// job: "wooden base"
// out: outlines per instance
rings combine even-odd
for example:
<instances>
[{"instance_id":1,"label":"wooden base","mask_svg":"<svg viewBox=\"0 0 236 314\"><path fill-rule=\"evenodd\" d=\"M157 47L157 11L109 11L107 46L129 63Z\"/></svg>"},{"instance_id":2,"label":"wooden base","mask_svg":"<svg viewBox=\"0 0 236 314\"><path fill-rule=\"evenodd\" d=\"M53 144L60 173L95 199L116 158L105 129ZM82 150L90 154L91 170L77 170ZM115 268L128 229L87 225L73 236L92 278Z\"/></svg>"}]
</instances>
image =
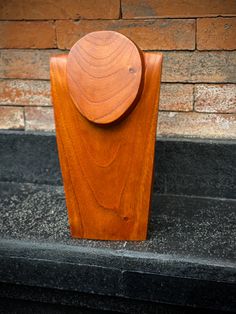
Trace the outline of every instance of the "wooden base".
<instances>
[{"instance_id":1,"label":"wooden base","mask_svg":"<svg viewBox=\"0 0 236 314\"><path fill-rule=\"evenodd\" d=\"M57 140L59 156L63 179L72 237L105 240L146 240L153 177L154 151L158 111L162 57L160 53L144 53L144 66L143 89L137 104L129 114L119 122L109 125L98 125L86 119L79 111L69 95L66 71L67 55L52 57L51 62L51 77L52 95L54 108Z\"/></svg>"}]
</instances>

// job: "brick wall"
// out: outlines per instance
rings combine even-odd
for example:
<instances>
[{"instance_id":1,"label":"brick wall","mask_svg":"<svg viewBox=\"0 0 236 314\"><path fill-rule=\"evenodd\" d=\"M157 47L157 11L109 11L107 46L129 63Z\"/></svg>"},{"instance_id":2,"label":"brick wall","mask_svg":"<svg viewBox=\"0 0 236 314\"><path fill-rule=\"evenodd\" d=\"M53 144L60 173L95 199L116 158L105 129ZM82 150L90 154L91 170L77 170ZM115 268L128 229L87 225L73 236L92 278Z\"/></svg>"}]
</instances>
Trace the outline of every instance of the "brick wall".
<instances>
[{"instance_id":1,"label":"brick wall","mask_svg":"<svg viewBox=\"0 0 236 314\"><path fill-rule=\"evenodd\" d=\"M123 33L136 42L145 51L163 51L164 57L158 135L169 135L203 137L236 138L236 0L112 0L1 0L0 7L0 129L50 130L54 129L52 108L50 98L49 65L49 57L54 54L63 53L67 50L82 36L89 32L96 30L113 30Z\"/></svg>"}]
</instances>

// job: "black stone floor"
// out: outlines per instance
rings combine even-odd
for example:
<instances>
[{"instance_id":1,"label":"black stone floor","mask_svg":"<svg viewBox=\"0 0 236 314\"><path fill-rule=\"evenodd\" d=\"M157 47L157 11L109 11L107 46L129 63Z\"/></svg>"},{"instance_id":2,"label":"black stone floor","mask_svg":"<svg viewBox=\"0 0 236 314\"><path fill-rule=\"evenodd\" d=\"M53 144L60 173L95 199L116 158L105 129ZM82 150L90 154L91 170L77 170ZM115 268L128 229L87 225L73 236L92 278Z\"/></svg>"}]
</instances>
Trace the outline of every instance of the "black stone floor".
<instances>
[{"instance_id":1,"label":"black stone floor","mask_svg":"<svg viewBox=\"0 0 236 314\"><path fill-rule=\"evenodd\" d=\"M127 299L134 300L146 302L203 308L221 311L236 311L236 200L231 199L169 195L154 195L149 229L148 240L140 242L102 241L71 239L68 224L63 187L38 184L22 183L12 183L2 182L0 186L0 281L5 288L15 284L22 287L22 291L28 287L51 289L55 291L66 291L60 298L66 305L69 301L68 292L75 293L106 296L122 299L114 309L121 312ZM104 303L100 308L109 310L109 300ZM139 307L131 313L146 313ZM2 290L2 297L7 297Z\"/></svg>"},{"instance_id":2,"label":"black stone floor","mask_svg":"<svg viewBox=\"0 0 236 314\"><path fill-rule=\"evenodd\" d=\"M55 134L51 133L12 131L0 131L0 313L101 313L105 313L160 314L183 314L236 312L236 140L165 138L157 138L154 178L154 192L148 239L141 242L99 241L72 239L70 235L57 151Z\"/></svg>"},{"instance_id":3,"label":"black stone floor","mask_svg":"<svg viewBox=\"0 0 236 314\"><path fill-rule=\"evenodd\" d=\"M145 254L161 254L197 260L211 260L217 263L236 263L236 200L193 197L187 196L154 195L148 237L148 241L124 241L100 241L73 239L70 236L63 186L11 183L0 183L0 236L5 239L16 240L35 241L48 244L53 243L63 245L82 246L100 249L124 250L134 254L139 252Z\"/></svg>"}]
</instances>

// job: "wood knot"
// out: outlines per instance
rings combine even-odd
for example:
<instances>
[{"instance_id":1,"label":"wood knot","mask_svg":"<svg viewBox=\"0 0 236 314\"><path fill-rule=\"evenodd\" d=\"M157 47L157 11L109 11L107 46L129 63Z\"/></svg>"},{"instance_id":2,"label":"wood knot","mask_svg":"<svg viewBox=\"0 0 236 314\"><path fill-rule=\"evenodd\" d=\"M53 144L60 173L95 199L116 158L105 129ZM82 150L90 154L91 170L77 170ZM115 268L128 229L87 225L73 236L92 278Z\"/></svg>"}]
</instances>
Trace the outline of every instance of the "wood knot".
<instances>
[{"instance_id":1,"label":"wood knot","mask_svg":"<svg viewBox=\"0 0 236 314\"><path fill-rule=\"evenodd\" d=\"M132 67L130 67L129 70L130 73L136 73L136 69Z\"/></svg>"}]
</instances>

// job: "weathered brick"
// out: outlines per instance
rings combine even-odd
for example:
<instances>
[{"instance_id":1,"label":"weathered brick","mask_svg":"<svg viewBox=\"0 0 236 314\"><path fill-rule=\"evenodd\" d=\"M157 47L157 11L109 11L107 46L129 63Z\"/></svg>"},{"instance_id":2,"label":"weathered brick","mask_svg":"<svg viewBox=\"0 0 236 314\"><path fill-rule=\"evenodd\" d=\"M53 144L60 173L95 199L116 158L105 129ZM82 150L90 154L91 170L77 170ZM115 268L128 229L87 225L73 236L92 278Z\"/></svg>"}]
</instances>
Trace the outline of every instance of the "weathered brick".
<instances>
[{"instance_id":1,"label":"weathered brick","mask_svg":"<svg viewBox=\"0 0 236 314\"><path fill-rule=\"evenodd\" d=\"M23 107L8 107L0 106L0 129L23 129L24 127L24 118Z\"/></svg>"},{"instance_id":2,"label":"weathered brick","mask_svg":"<svg viewBox=\"0 0 236 314\"><path fill-rule=\"evenodd\" d=\"M229 83L236 83L236 51L226 51L204 52L189 52L164 52L164 60L162 80L164 82L194 82Z\"/></svg>"},{"instance_id":3,"label":"weathered brick","mask_svg":"<svg viewBox=\"0 0 236 314\"><path fill-rule=\"evenodd\" d=\"M54 122L53 109L49 107L25 107L25 129L28 130L36 130L49 131L53 131L55 127L54 126Z\"/></svg>"},{"instance_id":4,"label":"weathered brick","mask_svg":"<svg viewBox=\"0 0 236 314\"><path fill-rule=\"evenodd\" d=\"M234 18L205 18L197 20L197 50L232 50L236 49L236 17Z\"/></svg>"},{"instance_id":5,"label":"weathered brick","mask_svg":"<svg viewBox=\"0 0 236 314\"><path fill-rule=\"evenodd\" d=\"M162 84L161 86L160 103L159 108L160 110L177 111L192 111L193 109L193 85L191 84Z\"/></svg>"},{"instance_id":6,"label":"weathered brick","mask_svg":"<svg viewBox=\"0 0 236 314\"><path fill-rule=\"evenodd\" d=\"M38 79L49 79L49 61L51 56L63 52L56 50L31 50L9 49L4 50L0 50L0 78L15 78Z\"/></svg>"},{"instance_id":7,"label":"weathered brick","mask_svg":"<svg viewBox=\"0 0 236 314\"><path fill-rule=\"evenodd\" d=\"M200 84L195 86L195 111L201 112L205 112L228 113L236 113L236 84L218 85L208 84L206 85Z\"/></svg>"},{"instance_id":8,"label":"weathered brick","mask_svg":"<svg viewBox=\"0 0 236 314\"><path fill-rule=\"evenodd\" d=\"M195 50L195 21L192 19L160 19L156 20L110 20L96 21L82 20L77 22L71 21L56 21L56 28L58 44L58 47L62 49L70 49L76 41L89 32L103 30L108 30L117 31L125 35L135 42L141 49L148 50L179 50L183 49L190 50Z\"/></svg>"},{"instance_id":9,"label":"weathered brick","mask_svg":"<svg viewBox=\"0 0 236 314\"><path fill-rule=\"evenodd\" d=\"M53 22L17 22L0 22L0 48L52 48L56 47L56 39L55 30Z\"/></svg>"},{"instance_id":10,"label":"weathered brick","mask_svg":"<svg viewBox=\"0 0 236 314\"><path fill-rule=\"evenodd\" d=\"M49 81L22 80L8 80L0 79L0 105L15 105L20 106L18 105L27 106L51 106L50 95L50 85Z\"/></svg>"},{"instance_id":11,"label":"weathered brick","mask_svg":"<svg viewBox=\"0 0 236 314\"><path fill-rule=\"evenodd\" d=\"M164 63L162 79L163 82L194 82L227 83L236 83L236 51L195 52L178 51L180 52L164 52ZM17 50L11 49L9 50L0 50L0 78L49 79L49 59L51 55L58 54L63 54L63 52L58 50Z\"/></svg>"},{"instance_id":12,"label":"weathered brick","mask_svg":"<svg viewBox=\"0 0 236 314\"><path fill-rule=\"evenodd\" d=\"M114 19L119 18L120 12L120 0L51 0L45 0L41 1L35 0L1 0L0 7L0 20L35 20L58 19L78 19L82 18L91 19Z\"/></svg>"},{"instance_id":13,"label":"weathered brick","mask_svg":"<svg viewBox=\"0 0 236 314\"><path fill-rule=\"evenodd\" d=\"M180 0L139 0L122 0L122 14L123 18L144 18L167 17L191 17L220 16L231 16L236 15L236 4L235 0L184 0L186 1Z\"/></svg>"},{"instance_id":14,"label":"weathered brick","mask_svg":"<svg viewBox=\"0 0 236 314\"><path fill-rule=\"evenodd\" d=\"M194 137L217 138L236 138L236 114L211 114L191 112L186 113L182 112L160 112L158 125L157 136L173 136Z\"/></svg>"}]
</instances>

